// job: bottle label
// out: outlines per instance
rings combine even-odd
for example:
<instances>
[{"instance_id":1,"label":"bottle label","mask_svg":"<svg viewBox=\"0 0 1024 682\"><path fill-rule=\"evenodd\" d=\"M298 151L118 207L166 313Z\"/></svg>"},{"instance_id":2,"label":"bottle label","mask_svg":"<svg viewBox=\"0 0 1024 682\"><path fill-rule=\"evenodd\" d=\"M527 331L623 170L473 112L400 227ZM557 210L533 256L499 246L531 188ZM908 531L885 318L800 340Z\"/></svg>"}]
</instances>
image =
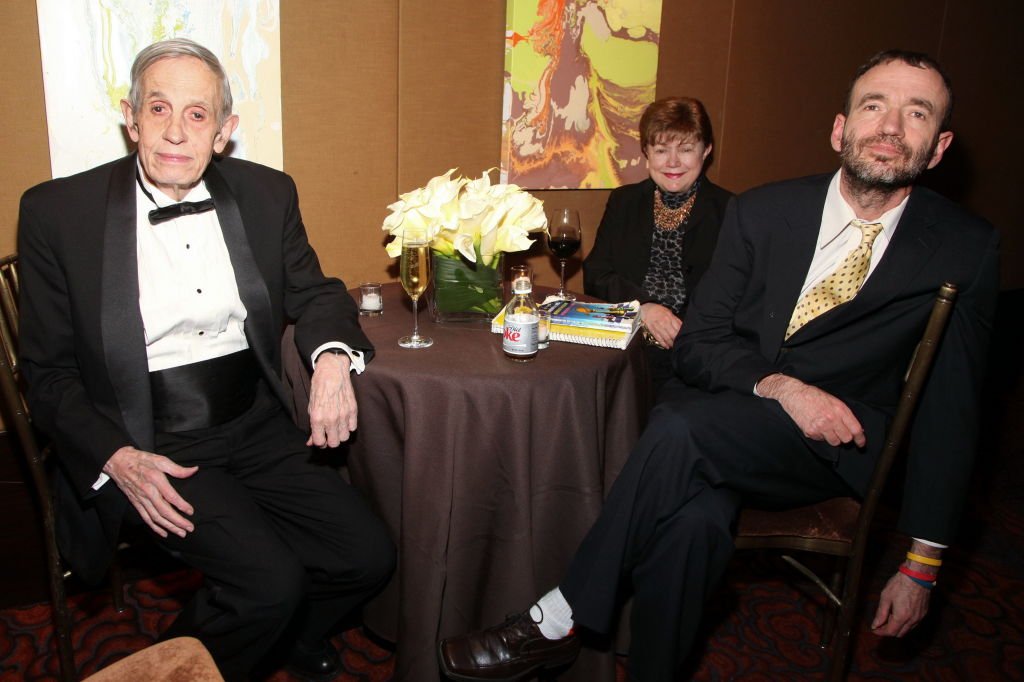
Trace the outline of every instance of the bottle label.
<instances>
[{"instance_id":1,"label":"bottle label","mask_svg":"<svg viewBox=\"0 0 1024 682\"><path fill-rule=\"evenodd\" d=\"M520 355L524 356L536 354L538 347L538 316L529 314L514 314L506 317L504 322L502 348L509 355Z\"/></svg>"}]
</instances>

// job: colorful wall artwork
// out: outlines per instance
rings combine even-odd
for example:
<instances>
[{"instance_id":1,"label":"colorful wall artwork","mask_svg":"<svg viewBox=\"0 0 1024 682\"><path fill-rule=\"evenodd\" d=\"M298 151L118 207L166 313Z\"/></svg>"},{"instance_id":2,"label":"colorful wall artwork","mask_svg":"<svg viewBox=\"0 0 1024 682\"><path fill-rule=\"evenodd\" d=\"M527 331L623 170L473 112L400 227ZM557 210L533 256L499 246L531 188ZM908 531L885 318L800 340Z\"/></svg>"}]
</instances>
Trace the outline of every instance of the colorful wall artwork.
<instances>
[{"instance_id":1,"label":"colorful wall artwork","mask_svg":"<svg viewBox=\"0 0 1024 682\"><path fill-rule=\"evenodd\" d=\"M123 156L129 147L119 103L128 93L130 68L136 54L150 43L173 37L188 37L210 48L222 62L230 78L235 112L241 120L229 148L230 155L278 168L283 167L280 67L280 21L278 0L37 0L37 6L52 173L54 177L66 176Z\"/></svg>"},{"instance_id":2,"label":"colorful wall artwork","mask_svg":"<svg viewBox=\"0 0 1024 682\"><path fill-rule=\"evenodd\" d=\"M507 0L501 179L532 189L610 188L640 180L647 176L637 130L640 115L655 95L662 0Z\"/></svg>"}]
</instances>

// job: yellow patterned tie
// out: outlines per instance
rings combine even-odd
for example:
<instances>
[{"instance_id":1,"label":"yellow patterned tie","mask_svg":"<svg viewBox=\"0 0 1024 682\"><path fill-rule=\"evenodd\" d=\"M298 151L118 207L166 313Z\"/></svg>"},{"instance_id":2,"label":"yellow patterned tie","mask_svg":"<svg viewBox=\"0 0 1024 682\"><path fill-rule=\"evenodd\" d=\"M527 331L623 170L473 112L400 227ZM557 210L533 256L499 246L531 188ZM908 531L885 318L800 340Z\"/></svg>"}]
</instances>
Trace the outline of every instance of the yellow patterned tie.
<instances>
[{"instance_id":1,"label":"yellow patterned tie","mask_svg":"<svg viewBox=\"0 0 1024 682\"><path fill-rule=\"evenodd\" d=\"M835 307L853 299L864 282L870 266L873 242L883 228L882 223L866 223L860 220L855 220L851 223L862 231L862 238L860 244L848 253L836 270L806 292L795 307L785 337L787 339L805 324Z\"/></svg>"}]
</instances>

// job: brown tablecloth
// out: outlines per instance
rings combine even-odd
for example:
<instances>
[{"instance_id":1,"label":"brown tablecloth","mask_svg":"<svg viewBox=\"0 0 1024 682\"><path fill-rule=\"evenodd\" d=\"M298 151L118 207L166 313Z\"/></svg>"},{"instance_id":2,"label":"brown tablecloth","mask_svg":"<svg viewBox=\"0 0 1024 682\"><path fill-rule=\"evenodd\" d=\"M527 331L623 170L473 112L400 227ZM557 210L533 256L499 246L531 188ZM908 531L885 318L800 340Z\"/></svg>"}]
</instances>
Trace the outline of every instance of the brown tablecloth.
<instances>
[{"instance_id":1,"label":"brown tablecloth","mask_svg":"<svg viewBox=\"0 0 1024 682\"><path fill-rule=\"evenodd\" d=\"M362 319L363 328L376 347L376 356L365 373L354 380L359 407L359 425L348 459L352 483L365 494L390 527L399 550L398 572L383 593L368 605L364 616L370 628L397 644L396 679L404 681L438 680L436 645L441 638L500 622L508 613L522 609L560 580L576 547L596 517L605 496L637 438L648 408L646 365L638 338L626 351L553 342L530 363L514 363L502 355L500 337L483 328L433 325L425 309L420 311L420 332L435 339L432 348L412 350L400 348L396 340L412 330L411 304L397 283L384 286L384 316ZM614 681L613 655L587 650L563 680ZM299 404L303 400L302 387L296 386Z\"/></svg>"}]
</instances>

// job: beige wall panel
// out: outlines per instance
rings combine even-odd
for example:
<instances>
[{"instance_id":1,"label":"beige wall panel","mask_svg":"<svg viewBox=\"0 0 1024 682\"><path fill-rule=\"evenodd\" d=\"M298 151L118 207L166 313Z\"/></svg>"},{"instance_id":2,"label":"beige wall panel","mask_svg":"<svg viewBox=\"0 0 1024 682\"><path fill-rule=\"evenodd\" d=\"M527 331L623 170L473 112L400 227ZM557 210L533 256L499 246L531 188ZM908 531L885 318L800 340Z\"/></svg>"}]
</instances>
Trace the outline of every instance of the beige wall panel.
<instances>
[{"instance_id":1,"label":"beige wall panel","mask_svg":"<svg viewBox=\"0 0 1024 682\"><path fill-rule=\"evenodd\" d=\"M18 207L21 195L27 188L50 178L50 166L35 0L9 0L3 4L2 22L0 20L0 94L0 118L3 122L4 155L0 167L0 176L4 179L0 185L0 254L12 253L15 249Z\"/></svg>"},{"instance_id":2,"label":"beige wall panel","mask_svg":"<svg viewBox=\"0 0 1024 682\"><path fill-rule=\"evenodd\" d=\"M430 178L456 166L462 174L472 177L499 163L500 144L505 8L504 2L426 2L422 0L399 0L398 88L398 192L404 192L423 185Z\"/></svg>"},{"instance_id":3,"label":"beige wall panel","mask_svg":"<svg viewBox=\"0 0 1024 682\"><path fill-rule=\"evenodd\" d=\"M1002 284L1004 288L1024 288L1024 230L1020 216L1020 187L1024 179L1017 152L1018 145L1009 138L1019 129L1020 112L1024 110L1024 56L1020 48L1020 30L1024 23L1024 4L1007 0L989 0L980 2L951 2L943 42L939 56L953 83L957 100L954 110L954 141L931 181L941 192L963 203L995 224L1001 231Z\"/></svg>"},{"instance_id":4,"label":"beige wall panel","mask_svg":"<svg viewBox=\"0 0 1024 682\"><path fill-rule=\"evenodd\" d=\"M285 169L295 178L299 190L304 222L326 273L342 277L350 287L361 281L388 279L388 260L383 252L381 227L386 205L394 199L397 133L397 0L383 0L371 3L326 3L313 0L282 1L282 83Z\"/></svg>"},{"instance_id":5,"label":"beige wall panel","mask_svg":"<svg viewBox=\"0 0 1024 682\"><path fill-rule=\"evenodd\" d=\"M690 96L701 100L709 113L716 142L715 157L723 150L724 118L729 60L729 45L734 3L720 0L663 0L662 27L659 55L657 97ZM718 164L713 161L708 173L712 180L719 181Z\"/></svg>"},{"instance_id":6,"label":"beige wall panel","mask_svg":"<svg viewBox=\"0 0 1024 682\"><path fill-rule=\"evenodd\" d=\"M828 140L833 120L841 108L848 81L856 67L877 50L897 46L936 54L939 46L944 3L928 1L866 0L854 3L837 0L736 0L721 151L718 160L718 178L736 192L770 181L830 170L838 165Z\"/></svg>"}]
</instances>

